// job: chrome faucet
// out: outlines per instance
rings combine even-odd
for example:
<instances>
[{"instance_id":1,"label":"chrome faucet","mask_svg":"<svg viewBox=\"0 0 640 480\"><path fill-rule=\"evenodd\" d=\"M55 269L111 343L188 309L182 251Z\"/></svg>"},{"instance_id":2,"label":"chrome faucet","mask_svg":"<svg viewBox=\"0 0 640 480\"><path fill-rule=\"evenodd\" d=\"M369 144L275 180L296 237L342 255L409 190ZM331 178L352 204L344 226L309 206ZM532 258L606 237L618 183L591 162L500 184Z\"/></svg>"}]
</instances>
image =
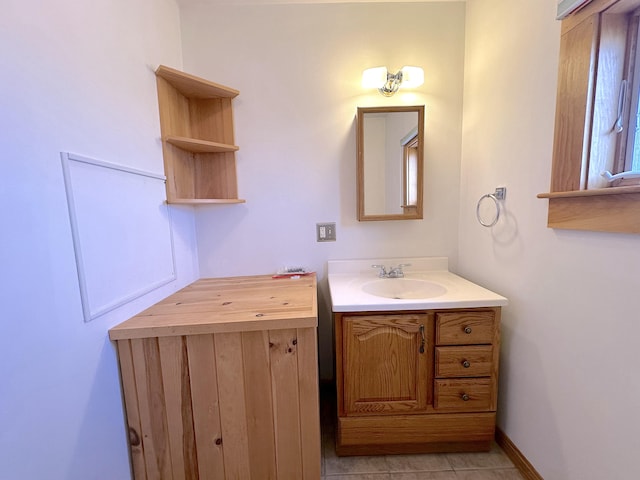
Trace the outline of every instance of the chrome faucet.
<instances>
[{"instance_id":1,"label":"chrome faucet","mask_svg":"<svg viewBox=\"0 0 640 480\"><path fill-rule=\"evenodd\" d=\"M381 278L403 278L404 276L403 267L409 266L412 264L400 264L396 267L389 267L389 271L384 265L372 265L371 268L380 268L378 275Z\"/></svg>"}]
</instances>

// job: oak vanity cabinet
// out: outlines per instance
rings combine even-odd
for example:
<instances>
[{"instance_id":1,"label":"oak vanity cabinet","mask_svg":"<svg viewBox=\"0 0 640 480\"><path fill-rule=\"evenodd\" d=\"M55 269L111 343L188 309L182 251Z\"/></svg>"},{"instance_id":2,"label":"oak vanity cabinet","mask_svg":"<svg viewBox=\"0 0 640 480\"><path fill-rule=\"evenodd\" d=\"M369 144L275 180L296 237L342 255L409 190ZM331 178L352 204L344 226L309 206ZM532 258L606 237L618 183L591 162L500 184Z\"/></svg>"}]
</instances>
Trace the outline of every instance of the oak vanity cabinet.
<instances>
[{"instance_id":1,"label":"oak vanity cabinet","mask_svg":"<svg viewBox=\"0 0 640 480\"><path fill-rule=\"evenodd\" d=\"M110 330L110 338L116 342L126 411L133 476L136 480L283 479L320 480L320 462L319 390L317 367L317 300L315 275L295 280L275 280L268 276L201 279Z\"/></svg>"},{"instance_id":2,"label":"oak vanity cabinet","mask_svg":"<svg viewBox=\"0 0 640 480\"><path fill-rule=\"evenodd\" d=\"M488 308L432 311L335 313L336 359L336 374L338 405L338 420L335 451L340 455L465 451L488 450L494 437L498 368L500 308Z\"/></svg>"}]
</instances>

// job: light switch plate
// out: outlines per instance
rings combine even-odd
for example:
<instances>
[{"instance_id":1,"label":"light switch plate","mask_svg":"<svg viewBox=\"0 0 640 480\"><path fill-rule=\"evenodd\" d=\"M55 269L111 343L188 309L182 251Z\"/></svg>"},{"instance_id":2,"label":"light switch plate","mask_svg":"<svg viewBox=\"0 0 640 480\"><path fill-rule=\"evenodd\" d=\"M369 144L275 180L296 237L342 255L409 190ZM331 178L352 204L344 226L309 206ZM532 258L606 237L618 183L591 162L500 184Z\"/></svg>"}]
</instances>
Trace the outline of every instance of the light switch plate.
<instances>
[{"instance_id":1,"label":"light switch plate","mask_svg":"<svg viewBox=\"0 0 640 480\"><path fill-rule=\"evenodd\" d=\"M316 226L317 242L336 241L336 230L335 223L317 223Z\"/></svg>"}]
</instances>

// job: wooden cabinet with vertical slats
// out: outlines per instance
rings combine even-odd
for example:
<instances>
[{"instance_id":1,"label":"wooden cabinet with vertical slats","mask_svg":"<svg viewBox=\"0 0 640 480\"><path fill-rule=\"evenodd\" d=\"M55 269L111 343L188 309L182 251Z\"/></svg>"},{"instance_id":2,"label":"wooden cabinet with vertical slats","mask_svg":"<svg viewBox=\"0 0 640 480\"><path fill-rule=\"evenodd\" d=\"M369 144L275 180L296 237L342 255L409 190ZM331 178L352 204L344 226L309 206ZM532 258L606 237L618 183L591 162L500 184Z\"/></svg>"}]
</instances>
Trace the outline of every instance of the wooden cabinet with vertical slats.
<instances>
[{"instance_id":1,"label":"wooden cabinet with vertical slats","mask_svg":"<svg viewBox=\"0 0 640 480\"><path fill-rule=\"evenodd\" d=\"M181 479L301 479L318 480L320 476L320 440L317 359L317 301L315 275L295 280L275 280L268 276L200 280L109 331L110 337L116 342L120 366L134 476L136 480Z\"/></svg>"}]
</instances>

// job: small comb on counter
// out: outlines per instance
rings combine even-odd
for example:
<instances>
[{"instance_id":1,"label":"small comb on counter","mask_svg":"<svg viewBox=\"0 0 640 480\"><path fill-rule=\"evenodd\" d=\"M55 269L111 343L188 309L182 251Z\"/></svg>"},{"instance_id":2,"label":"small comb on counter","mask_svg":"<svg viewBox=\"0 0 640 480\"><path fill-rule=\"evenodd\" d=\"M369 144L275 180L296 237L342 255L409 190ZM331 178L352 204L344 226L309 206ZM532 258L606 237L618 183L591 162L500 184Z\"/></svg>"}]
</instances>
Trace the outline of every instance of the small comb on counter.
<instances>
[{"instance_id":1,"label":"small comb on counter","mask_svg":"<svg viewBox=\"0 0 640 480\"><path fill-rule=\"evenodd\" d=\"M284 267L278 270L277 273L271 277L275 279L282 278L298 278L302 276L308 275L314 272L308 270L304 267L296 266L291 267Z\"/></svg>"}]
</instances>

